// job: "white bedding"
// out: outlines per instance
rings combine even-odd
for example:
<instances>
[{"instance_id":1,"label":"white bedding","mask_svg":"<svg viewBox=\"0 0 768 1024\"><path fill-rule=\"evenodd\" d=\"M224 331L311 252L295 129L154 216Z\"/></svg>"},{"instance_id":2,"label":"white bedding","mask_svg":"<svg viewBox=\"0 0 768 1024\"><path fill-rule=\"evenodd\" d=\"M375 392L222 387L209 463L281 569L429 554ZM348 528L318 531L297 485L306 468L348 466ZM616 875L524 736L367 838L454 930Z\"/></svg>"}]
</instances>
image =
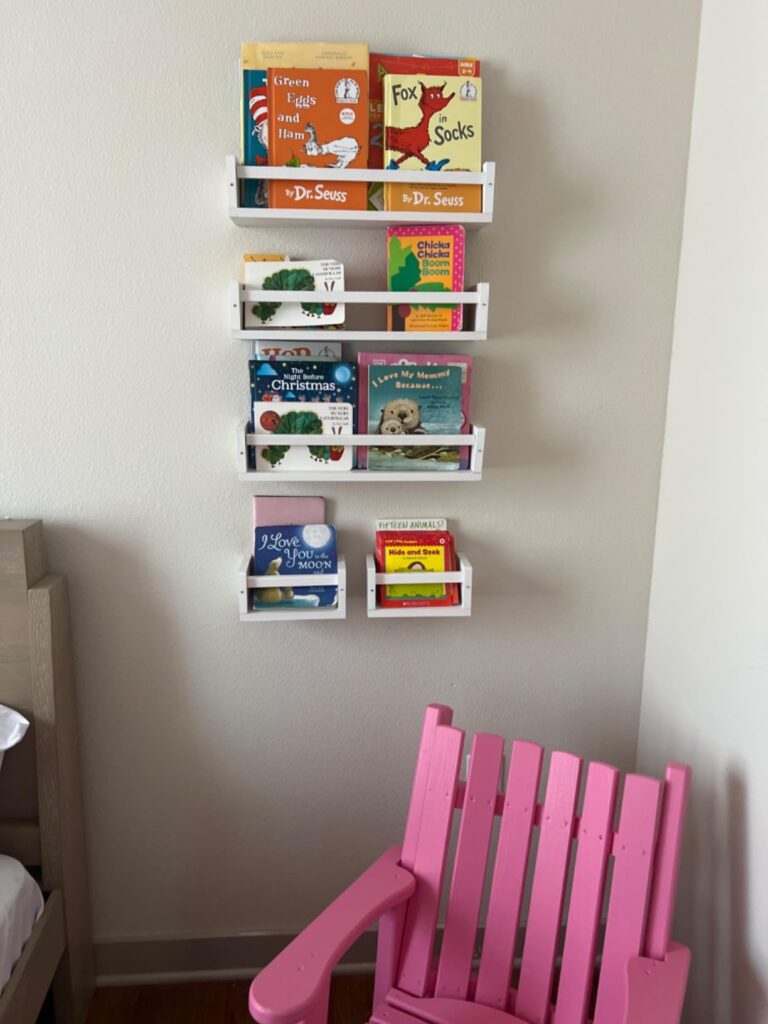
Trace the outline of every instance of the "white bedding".
<instances>
[{"instance_id":1,"label":"white bedding","mask_svg":"<svg viewBox=\"0 0 768 1024\"><path fill-rule=\"evenodd\" d=\"M43 900L42 893L34 880L19 861L7 856L0 854L0 992L6 984L38 917L43 911Z\"/></svg>"}]
</instances>

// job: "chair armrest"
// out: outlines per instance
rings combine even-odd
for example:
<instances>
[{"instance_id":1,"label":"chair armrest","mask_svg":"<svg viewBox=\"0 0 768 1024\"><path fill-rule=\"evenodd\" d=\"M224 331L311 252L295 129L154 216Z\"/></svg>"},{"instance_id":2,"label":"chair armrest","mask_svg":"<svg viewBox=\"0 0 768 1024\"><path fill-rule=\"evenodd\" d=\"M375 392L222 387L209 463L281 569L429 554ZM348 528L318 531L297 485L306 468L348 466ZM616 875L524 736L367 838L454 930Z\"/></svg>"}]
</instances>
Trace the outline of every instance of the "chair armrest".
<instances>
[{"instance_id":1,"label":"chair armrest","mask_svg":"<svg viewBox=\"0 0 768 1024\"><path fill-rule=\"evenodd\" d=\"M662 961L643 957L635 957L629 960L627 967L627 998L625 1024L648 1024L649 1020L655 1024L678 1024L681 1017L691 956L689 948L671 941L666 957Z\"/></svg>"},{"instance_id":2,"label":"chair armrest","mask_svg":"<svg viewBox=\"0 0 768 1024\"><path fill-rule=\"evenodd\" d=\"M380 916L403 902L413 893L416 883L412 874L399 865L400 846L392 846L310 924L265 968L255 978L250 988L249 1007L251 1015L262 1024L295 1024L306 1017L314 1002L322 996L333 969L350 946Z\"/></svg>"}]
</instances>

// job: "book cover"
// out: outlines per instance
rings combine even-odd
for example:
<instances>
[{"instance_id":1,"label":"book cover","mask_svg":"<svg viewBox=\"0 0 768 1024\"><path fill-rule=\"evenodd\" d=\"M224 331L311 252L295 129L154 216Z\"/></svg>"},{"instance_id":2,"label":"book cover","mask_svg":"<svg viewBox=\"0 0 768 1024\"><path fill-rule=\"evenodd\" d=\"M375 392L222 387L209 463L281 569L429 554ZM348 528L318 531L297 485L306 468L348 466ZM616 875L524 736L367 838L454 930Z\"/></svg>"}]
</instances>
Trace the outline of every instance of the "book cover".
<instances>
[{"instance_id":1,"label":"book cover","mask_svg":"<svg viewBox=\"0 0 768 1024\"><path fill-rule=\"evenodd\" d=\"M334 291L341 292L344 288L344 265L336 260L291 261L246 261L243 265L243 283L249 287L267 292L278 290L314 291L327 292L329 301L325 302L312 300L304 303L270 301L266 293L263 301L245 302L243 322L246 329L262 327L318 327L344 324L345 306L332 301Z\"/></svg>"},{"instance_id":2,"label":"book cover","mask_svg":"<svg viewBox=\"0 0 768 1024\"><path fill-rule=\"evenodd\" d=\"M325 522L325 498L318 496L280 496L258 495L252 498L253 528L271 526L304 525Z\"/></svg>"},{"instance_id":3,"label":"book cover","mask_svg":"<svg viewBox=\"0 0 768 1024\"><path fill-rule=\"evenodd\" d=\"M358 419L361 424L369 423L368 408L369 397L368 378L369 366L458 366L461 371L461 422L460 433L470 433L472 421L471 408L472 373L473 357L461 355L416 354L389 353L358 353L358 360ZM459 448L460 469L468 469L471 454L470 448ZM357 451L358 468L365 468L367 461L367 448L360 446Z\"/></svg>"},{"instance_id":4,"label":"book cover","mask_svg":"<svg viewBox=\"0 0 768 1024\"><path fill-rule=\"evenodd\" d=\"M376 563L378 572L439 572L455 570L455 558L452 534L446 531L408 531L395 532L383 531L376 534ZM407 584L387 584L379 586L378 600L380 607L406 607L449 606L458 603L458 585L453 583L431 583L425 580Z\"/></svg>"},{"instance_id":5,"label":"book cover","mask_svg":"<svg viewBox=\"0 0 768 1024\"><path fill-rule=\"evenodd\" d=\"M408 532L423 531L447 531L447 519L442 517L430 518L394 517L390 518L376 518L374 527L377 532L390 531L404 531Z\"/></svg>"},{"instance_id":6,"label":"book cover","mask_svg":"<svg viewBox=\"0 0 768 1024\"><path fill-rule=\"evenodd\" d=\"M280 585L280 576L312 576L337 573L336 527L321 523L316 524L258 527L254 531L253 575L274 577L275 586L254 588L253 593L253 609L334 607L338 599L338 587L330 585L287 587Z\"/></svg>"},{"instance_id":7,"label":"book cover","mask_svg":"<svg viewBox=\"0 0 768 1024\"><path fill-rule=\"evenodd\" d=\"M464 229L460 225L430 226L391 226L387 230L387 281L389 290L422 292L459 291L463 290L465 247ZM435 305L415 303L387 306L387 330L408 332L417 331L461 331L463 319L463 308L461 304Z\"/></svg>"},{"instance_id":8,"label":"book cover","mask_svg":"<svg viewBox=\"0 0 768 1024\"><path fill-rule=\"evenodd\" d=\"M370 446L367 452L367 467L369 471L454 471L460 469L460 452L458 447L428 444L429 434L457 434L463 431L462 400L462 367L455 365L369 365L368 370L368 407L367 411L368 433L392 435L424 435L424 444L380 447Z\"/></svg>"},{"instance_id":9,"label":"book cover","mask_svg":"<svg viewBox=\"0 0 768 1024\"><path fill-rule=\"evenodd\" d=\"M473 58L449 58L371 53L369 64L369 168L380 169L384 168L384 98L384 76L389 75L422 75L435 76L446 79L450 77L467 77L478 78L480 74L480 62Z\"/></svg>"},{"instance_id":10,"label":"book cover","mask_svg":"<svg viewBox=\"0 0 768 1024\"><path fill-rule=\"evenodd\" d=\"M368 136L368 70L317 68L293 68L285 70L270 68L268 74L269 131L268 136L269 162L274 166L311 167L326 169L366 168L367 164ZM271 181L269 193L270 207L290 209L367 209L367 184L363 182Z\"/></svg>"},{"instance_id":11,"label":"book cover","mask_svg":"<svg viewBox=\"0 0 768 1024\"><path fill-rule=\"evenodd\" d=\"M342 354L342 346L340 342L310 341L299 341L292 343L270 341L256 341L256 357L260 360L292 360L340 361Z\"/></svg>"},{"instance_id":12,"label":"book cover","mask_svg":"<svg viewBox=\"0 0 768 1024\"><path fill-rule=\"evenodd\" d=\"M254 433L274 435L287 434L351 434L356 428L357 370L354 364L325 362L317 360L283 360L267 361L251 360L249 364L251 387L252 419ZM256 465L258 469L281 471L343 471L353 468L353 448L341 445L280 445L278 437L275 444L256 445ZM291 403L292 408L281 409L277 403Z\"/></svg>"},{"instance_id":13,"label":"book cover","mask_svg":"<svg viewBox=\"0 0 768 1024\"><path fill-rule=\"evenodd\" d=\"M482 165L481 144L482 83L480 77L408 75L387 75L384 79L384 164L387 169L422 169L426 171L480 171ZM477 213L481 208L481 186L447 185L425 189L420 185L395 185L387 183L384 190L385 209L419 209L424 212L431 210L446 212L453 200L455 209ZM428 174L424 184L429 185Z\"/></svg>"},{"instance_id":14,"label":"book cover","mask_svg":"<svg viewBox=\"0 0 768 1024\"><path fill-rule=\"evenodd\" d=\"M265 69L247 67L243 60L248 54L241 54L241 164L248 166L266 166L268 162L267 148L268 137L267 74ZM251 179L241 179L241 203L243 207L266 207L268 203L268 184L265 180Z\"/></svg>"},{"instance_id":15,"label":"book cover","mask_svg":"<svg viewBox=\"0 0 768 1024\"><path fill-rule=\"evenodd\" d=\"M251 66L257 68L348 68L367 71L369 63L369 47L364 43L314 42L257 42L243 44L243 51L246 52Z\"/></svg>"}]
</instances>

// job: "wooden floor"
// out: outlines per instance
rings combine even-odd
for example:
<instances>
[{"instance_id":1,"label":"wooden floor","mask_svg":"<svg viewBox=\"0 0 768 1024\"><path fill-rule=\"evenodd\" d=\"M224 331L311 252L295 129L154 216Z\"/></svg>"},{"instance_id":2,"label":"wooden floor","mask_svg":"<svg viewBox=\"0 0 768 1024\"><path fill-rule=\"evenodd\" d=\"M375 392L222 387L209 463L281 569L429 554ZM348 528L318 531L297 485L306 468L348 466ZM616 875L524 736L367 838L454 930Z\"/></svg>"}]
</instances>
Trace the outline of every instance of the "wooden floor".
<instances>
[{"instance_id":1,"label":"wooden floor","mask_svg":"<svg viewBox=\"0 0 768 1024\"><path fill-rule=\"evenodd\" d=\"M87 1024L253 1024L247 1008L248 981L213 981L182 984L169 984L97 989L92 1002ZM358 975L344 975L333 979L329 1024L364 1024L368 1019L371 1008L373 977Z\"/></svg>"}]
</instances>

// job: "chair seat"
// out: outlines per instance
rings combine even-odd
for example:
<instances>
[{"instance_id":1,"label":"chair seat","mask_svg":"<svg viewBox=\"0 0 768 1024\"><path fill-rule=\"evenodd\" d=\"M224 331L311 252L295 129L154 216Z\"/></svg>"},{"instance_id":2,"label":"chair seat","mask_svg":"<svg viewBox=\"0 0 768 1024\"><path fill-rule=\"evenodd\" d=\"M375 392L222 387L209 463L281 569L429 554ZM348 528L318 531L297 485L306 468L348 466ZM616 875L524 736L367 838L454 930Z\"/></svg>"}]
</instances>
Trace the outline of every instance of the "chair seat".
<instances>
[{"instance_id":1,"label":"chair seat","mask_svg":"<svg viewBox=\"0 0 768 1024\"><path fill-rule=\"evenodd\" d=\"M477 1003L459 999L439 998L419 998L396 989L390 989L384 1001L375 1008L370 1019L370 1024L527 1024L522 1019L494 1008Z\"/></svg>"}]
</instances>

